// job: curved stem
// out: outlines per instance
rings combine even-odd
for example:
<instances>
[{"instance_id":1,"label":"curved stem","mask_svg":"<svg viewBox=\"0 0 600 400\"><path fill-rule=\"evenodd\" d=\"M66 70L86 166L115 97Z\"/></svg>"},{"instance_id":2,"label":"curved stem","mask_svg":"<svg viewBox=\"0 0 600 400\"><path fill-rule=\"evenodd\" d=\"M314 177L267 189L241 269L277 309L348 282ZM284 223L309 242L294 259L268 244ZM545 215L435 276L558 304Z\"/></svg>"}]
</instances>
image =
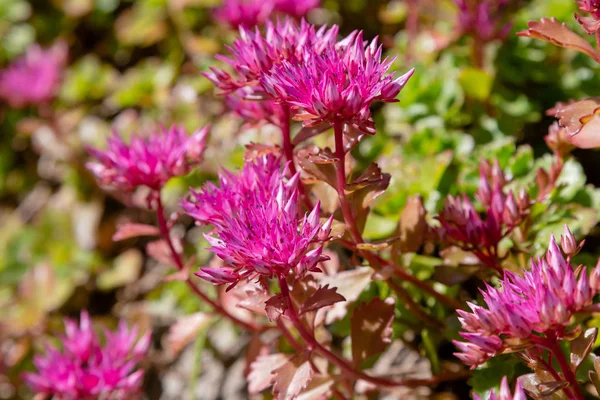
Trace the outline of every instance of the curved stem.
<instances>
[{"instance_id":1,"label":"curved stem","mask_svg":"<svg viewBox=\"0 0 600 400\"><path fill-rule=\"evenodd\" d=\"M291 298L287 281L284 277L279 277L279 284L282 295L286 305L286 315L290 320L308 347L309 351L314 350L333 364L337 366L346 376L355 380L363 380L379 386L391 387L400 386L414 387L433 384L447 380L460 379L466 376L464 373L448 375L442 375L426 379L416 379L394 380L381 377L377 377L371 376L356 368L347 361L320 344L314 336L302 323L296 311Z\"/></svg>"},{"instance_id":2,"label":"curved stem","mask_svg":"<svg viewBox=\"0 0 600 400\"><path fill-rule=\"evenodd\" d=\"M164 215L164 207L159 193L156 199L156 210L158 226L162 237L168 245L172 258L178 270L180 271L184 270L184 264L180 255L176 250L173 244L170 234L170 230ZM232 315L220 305L209 297L198 287L192 282L189 276L186 276L185 281L189 288L199 297L208 304L218 313L227 318L244 329L250 331L259 331L260 327L247 323Z\"/></svg>"}]
</instances>

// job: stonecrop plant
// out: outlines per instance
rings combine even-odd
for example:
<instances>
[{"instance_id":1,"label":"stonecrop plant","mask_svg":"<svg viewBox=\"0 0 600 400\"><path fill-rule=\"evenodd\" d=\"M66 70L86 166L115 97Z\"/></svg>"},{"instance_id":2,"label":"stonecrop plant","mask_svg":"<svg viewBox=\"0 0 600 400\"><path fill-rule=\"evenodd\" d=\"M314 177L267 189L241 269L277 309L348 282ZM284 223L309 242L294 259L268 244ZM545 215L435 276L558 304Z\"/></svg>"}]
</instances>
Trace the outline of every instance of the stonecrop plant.
<instances>
[{"instance_id":1,"label":"stonecrop plant","mask_svg":"<svg viewBox=\"0 0 600 400\"><path fill-rule=\"evenodd\" d=\"M0 128L0 222L0 399L302 399L584 400L600 397L600 199L598 157L590 149L600 147L600 2L592 0L456 0L332 1L298 0L148 1L144 0L15 2L0 2Z\"/></svg>"}]
</instances>

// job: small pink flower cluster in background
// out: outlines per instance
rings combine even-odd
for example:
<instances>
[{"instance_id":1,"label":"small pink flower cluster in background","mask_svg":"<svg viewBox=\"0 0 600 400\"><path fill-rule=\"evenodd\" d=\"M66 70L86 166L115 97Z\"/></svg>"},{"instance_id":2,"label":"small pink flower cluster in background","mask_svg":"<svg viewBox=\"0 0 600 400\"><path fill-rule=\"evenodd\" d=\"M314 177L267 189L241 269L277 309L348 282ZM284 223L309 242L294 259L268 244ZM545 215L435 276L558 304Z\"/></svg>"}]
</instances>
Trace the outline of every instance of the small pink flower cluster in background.
<instances>
[{"instance_id":1,"label":"small pink flower cluster in background","mask_svg":"<svg viewBox=\"0 0 600 400\"><path fill-rule=\"evenodd\" d=\"M458 18L459 28L463 34L470 33L485 42L505 38L510 32L512 24L506 21L505 14L512 0L454 0L459 12Z\"/></svg>"},{"instance_id":2,"label":"small pink flower cluster in background","mask_svg":"<svg viewBox=\"0 0 600 400\"><path fill-rule=\"evenodd\" d=\"M514 395L511 391L506 376L502 380L500 389L497 395L495 391L491 392L487 400L527 400L524 390L519 380L518 380L515 388ZM479 396L474 394L474 400L484 400Z\"/></svg>"},{"instance_id":3,"label":"small pink flower cluster in background","mask_svg":"<svg viewBox=\"0 0 600 400\"><path fill-rule=\"evenodd\" d=\"M530 205L530 199L524 190L516 198L511 190L506 195L503 190L507 182L503 172L496 160L493 166L485 159L480 166L480 182L476 197L485 209L485 219L484 220L469 198L465 195L458 197L449 196L442 211L438 217L441 224L440 234L442 240L448 244L457 246L467 251L473 251L478 258L487 265L494 266L499 242L521 223L528 212Z\"/></svg>"},{"instance_id":4,"label":"small pink flower cluster in background","mask_svg":"<svg viewBox=\"0 0 600 400\"><path fill-rule=\"evenodd\" d=\"M209 182L200 193L194 193L195 202L185 201L183 206L187 213L202 223L211 223L216 227L212 234L205 236L211 245L209 249L225 262L227 266L223 268L202 268L196 275L215 284L229 284L233 286L242 279L260 276L269 277L286 277L292 270L297 277L302 277L306 272L316 270L317 263L329 259L323 254L322 244L312 249L312 245L327 240L330 233L332 218L321 225L320 218L320 204L316 204L313 210L300 219L298 213L298 173L288 181L284 180L285 173L279 166L279 159L271 155L260 157L256 160L247 164L239 175L235 175L226 171L220 176L221 187L216 187Z\"/></svg>"},{"instance_id":5,"label":"small pink flower cluster in background","mask_svg":"<svg viewBox=\"0 0 600 400\"><path fill-rule=\"evenodd\" d=\"M88 163L87 166L96 177L100 184L111 189L130 192L141 186L146 186L154 190L160 190L169 179L188 173L193 166L202 160L209 128L205 127L191 135L187 134L183 128L175 125L168 129L162 129L147 137L134 136L128 145L115 133L108 141L108 149L104 151L91 148L87 149L97 161Z\"/></svg>"},{"instance_id":6,"label":"small pink flower cluster in background","mask_svg":"<svg viewBox=\"0 0 600 400\"><path fill-rule=\"evenodd\" d=\"M281 105L269 100L259 101L246 100L243 95L231 94L226 96L225 101L227 107L249 124L256 125L266 122L273 124L280 127L286 117Z\"/></svg>"},{"instance_id":7,"label":"small pink flower cluster in background","mask_svg":"<svg viewBox=\"0 0 600 400\"><path fill-rule=\"evenodd\" d=\"M150 332L138 339L138 328L134 327L130 330L122 320L115 332L104 330L105 343L103 347L92 327L88 312L82 311L79 326L72 320L65 320L65 336L61 338L63 346L62 351L50 345L47 346L45 354L34 358L34 363L37 369L36 373L27 373L23 376L34 392L65 399L97 398L100 393L104 396L118 396L110 398L129 398L139 391L143 378L143 370L135 370L135 365L144 358L150 345Z\"/></svg>"},{"instance_id":8,"label":"small pink flower cluster in background","mask_svg":"<svg viewBox=\"0 0 600 400\"><path fill-rule=\"evenodd\" d=\"M578 3L580 10L590 14L590 17L586 17L576 14L575 15L576 19L585 31L589 34L593 34L600 30L600 0L579 0Z\"/></svg>"},{"instance_id":9,"label":"small pink flower cluster in background","mask_svg":"<svg viewBox=\"0 0 600 400\"><path fill-rule=\"evenodd\" d=\"M212 12L214 17L220 23L229 25L233 28L244 27L250 28L264 23L270 18L273 13L280 13L295 17L304 17L312 10L319 6L321 0L224 0L223 4Z\"/></svg>"},{"instance_id":10,"label":"small pink flower cluster in background","mask_svg":"<svg viewBox=\"0 0 600 400\"><path fill-rule=\"evenodd\" d=\"M532 259L532 269L520 276L507 270L498 290L486 284L486 290L482 292L487 308L467 302L472 312L458 310L462 326L465 331L460 334L467 342L454 341L460 352L455 355L466 364L474 367L512 346L521 346L528 342L534 346L542 337L537 335L547 335L560 338L565 335L565 330L573 315L591 304L594 296L600 289L600 262L588 276L587 268L581 266L574 270L569 261L570 257L566 261L552 235L545 258ZM566 228L562 243L567 244L574 242L570 231ZM576 247L571 246L563 250L567 252L575 251Z\"/></svg>"},{"instance_id":11,"label":"small pink flower cluster in background","mask_svg":"<svg viewBox=\"0 0 600 400\"><path fill-rule=\"evenodd\" d=\"M12 108L19 108L30 105L38 105L49 101L56 95L67 56L67 48L65 42L58 42L48 49L43 49L38 45L31 45L23 56L15 61L5 69L0 71L0 99L5 100Z\"/></svg>"}]
</instances>

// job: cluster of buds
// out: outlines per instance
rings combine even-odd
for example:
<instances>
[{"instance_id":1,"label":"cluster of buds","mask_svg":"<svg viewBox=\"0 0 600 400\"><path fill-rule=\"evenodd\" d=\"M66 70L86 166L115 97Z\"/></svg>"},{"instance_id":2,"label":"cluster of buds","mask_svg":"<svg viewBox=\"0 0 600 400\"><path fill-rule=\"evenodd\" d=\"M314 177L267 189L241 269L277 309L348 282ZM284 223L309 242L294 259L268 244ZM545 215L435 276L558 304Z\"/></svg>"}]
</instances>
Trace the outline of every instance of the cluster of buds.
<instances>
[{"instance_id":1,"label":"cluster of buds","mask_svg":"<svg viewBox=\"0 0 600 400\"><path fill-rule=\"evenodd\" d=\"M460 332L466 342L454 341L460 352L455 355L466 364L475 367L490 358L505 351L514 351L534 346L545 337L561 338L568 334L566 330L574 313L581 311L591 304L594 296L600 289L600 263L591 272L589 276L586 267L581 266L574 270L570 263L569 258L565 259L552 235L545 258L532 259L532 268L521 276L505 270L504 279L500 280L500 288L493 288L486 284L486 289L482 292L487 308L468 302L472 312L457 310L462 327L467 332ZM563 238L564 248L574 253L572 238Z\"/></svg>"},{"instance_id":2,"label":"cluster of buds","mask_svg":"<svg viewBox=\"0 0 600 400\"><path fill-rule=\"evenodd\" d=\"M100 395L112 398L129 398L139 391L143 378L143 370L134 370L137 363L145 357L150 343L149 332L138 339L138 329L134 326L130 331L124 321L120 322L118 329L114 332L104 330L105 344L101 346L100 341L93 329L88 313L84 310L81 314L79 326L72 320L65 320L65 336L61 338L63 351L48 344L44 355L38 355L33 359L38 372L25 374L24 378L35 393L67 399L78 399L99 398Z\"/></svg>"},{"instance_id":3,"label":"cluster of buds","mask_svg":"<svg viewBox=\"0 0 600 400\"><path fill-rule=\"evenodd\" d=\"M122 138L115 133L108 140L108 149L104 151L92 148L87 149L97 160L87 164L88 169L94 174L101 185L110 189L130 193L142 185L158 192L170 178L187 174L191 168L202 160L208 131L207 127L189 135L181 127L173 126L169 129L162 129L147 137L134 136L127 145Z\"/></svg>"},{"instance_id":4,"label":"cluster of buds","mask_svg":"<svg viewBox=\"0 0 600 400\"><path fill-rule=\"evenodd\" d=\"M517 197L510 190L506 195L503 190L507 182L506 178L497 161L492 165L484 160L480 166L480 182L476 197L484 208L484 217L478 212L469 198L465 195L455 197L449 196L442 211L438 217L441 227L439 231L442 241L449 245L453 245L474 253L484 264L497 269L498 244L518 226L529 212L530 200L525 191L521 191Z\"/></svg>"},{"instance_id":5,"label":"cluster of buds","mask_svg":"<svg viewBox=\"0 0 600 400\"><path fill-rule=\"evenodd\" d=\"M458 18L459 28L463 34L471 34L485 42L505 38L510 32L512 26L511 22L507 21L507 13L515 1L513 0L454 0L459 12Z\"/></svg>"},{"instance_id":6,"label":"cluster of buds","mask_svg":"<svg viewBox=\"0 0 600 400\"><path fill-rule=\"evenodd\" d=\"M30 105L38 105L50 101L55 95L58 89L62 73L67 57L67 48L65 43L58 42L48 49L43 49L36 45L29 47L24 55L15 61L4 70L0 71L0 98L7 102L11 107L18 108Z\"/></svg>"},{"instance_id":7,"label":"cluster of buds","mask_svg":"<svg viewBox=\"0 0 600 400\"><path fill-rule=\"evenodd\" d=\"M243 279L253 279L259 277L286 277L292 272L298 279L309 271L317 271L317 264L328 259L323 253L322 242L329 238L332 221L332 216L322 225L320 219L320 204L316 204L312 211L299 218L297 186L299 175L295 174L289 181L284 180L285 171L273 166L279 166L279 160L270 155L260 157L245 166L239 176L227 171L221 174L221 188L209 183L198 193L194 193L195 202L185 201L182 207L201 224L210 223L215 227L214 231L205 237L211 245L209 249L225 262L225 266L221 268L202 268L196 275L215 284L228 284L232 287Z\"/></svg>"},{"instance_id":8,"label":"cluster of buds","mask_svg":"<svg viewBox=\"0 0 600 400\"><path fill-rule=\"evenodd\" d=\"M501 382L500 389L497 393L493 390L489 395L488 400L526 400L527 398L524 390L519 380L517 382L514 393L512 393L508 384L508 381L506 377L504 377ZM474 395L473 400L483 400L479 395Z\"/></svg>"},{"instance_id":9,"label":"cluster of buds","mask_svg":"<svg viewBox=\"0 0 600 400\"><path fill-rule=\"evenodd\" d=\"M262 24L269 19L272 13L279 13L295 17L304 17L312 10L319 6L321 0L225 0L222 5L217 8L213 11L213 16L218 22L229 25L233 28L244 27L251 27Z\"/></svg>"},{"instance_id":10,"label":"cluster of buds","mask_svg":"<svg viewBox=\"0 0 600 400\"><path fill-rule=\"evenodd\" d=\"M594 34L600 30L600 0L579 0L578 3L579 9L584 12L589 13L590 17L586 17L576 14L575 13L575 17L584 30L589 34Z\"/></svg>"},{"instance_id":11,"label":"cluster of buds","mask_svg":"<svg viewBox=\"0 0 600 400\"><path fill-rule=\"evenodd\" d=\"M233 75L221 69L214 68L206 75L223 93L232 93L244 88L245 97L255 99L269 99L291 108L296 113L295 119L304 121L305 125L315 125L325 121L342 123L354 126L366 133L375 133L369 107L375 101L393 102L412 74L412 70L396 79L388 71L394 59L382 59L382 48L375 39L370 43L364 43L362 32L355 31L341 41L337 41L338 26L317 29L302 19L300 26L288 19L283 22L267 23L264 34L244 28L240 28L240 36L230 49L232 57L217 57L230 65L235 70Z\"/></svg>"},{"instance_id":12,"label":"cluster of buds","mask_svg":"<svg viewBox=\"0 0 600 400\"><path fill-rule=\"evenodd\" d=\"M558 122L554 122L549 128L548 134L544 138L545 142L548 147L555 155L557 157L564 160L571 152L575 147L571 142L570 137L568 133L566 128L560 126Z\"/></svg>"}]
</instances>

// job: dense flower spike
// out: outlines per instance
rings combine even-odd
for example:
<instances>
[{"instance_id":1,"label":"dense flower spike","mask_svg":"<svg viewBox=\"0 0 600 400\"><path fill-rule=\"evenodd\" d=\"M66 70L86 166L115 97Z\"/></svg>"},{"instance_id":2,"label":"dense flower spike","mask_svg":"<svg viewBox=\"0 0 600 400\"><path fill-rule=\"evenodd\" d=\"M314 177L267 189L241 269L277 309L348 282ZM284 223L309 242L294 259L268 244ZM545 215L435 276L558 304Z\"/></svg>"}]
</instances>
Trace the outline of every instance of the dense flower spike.
<instances>
[{"instance_id":1,"label":"dense flower spike","mask_svg":"<svg viewBox=\"0 0 600 400\"><path fill-rule=\"evenodd\" d=\"M459 12L459 28L463 34L469 33L486 42L498 39L502 39L506 37L510 31L512 24L506 20L506 16L509 6L515 1L509 0L454 0Z\"/></svg>"},{"instance_id":2,"label":"dense flower spike","mask_svg":"<svg viewBox=\"0 0 600 400\"><path fill-rule=\"evenodd\" d=\"M458 310L460 321L464 330L461 335L467 342L454 342L460 351L455 355L465 363L474 367L478 365L519 341L520 345L530 340L534 345L539 336L551 334L560 337L565 334L565 329L573 314L590 305L594 296L600 290L597 277L600 273L600 266L596 266L588 277L587 268L581 267L574 271L570 263L564 258L552 235L546 256L532 261L532 268L522 276L506 271L498 289L489 286L482 292L487 308L468 302L472 312Z\"/></svg>"},{"instance_id":3,"label":"dense flower spike","mask_svg":"<svg viewBox=\"0 0 600 400\"><path fill-rule=\"evenodd\" d=\"M66 43L58 42L50 48L45 50L37 45L30 46L24 55L4 70L0 71L0 98L7 102L10 106L15 108L47 102L55 96L59 86L62 70L66 61L67 53Z\"/></svg>"},{"instance_id":4,"label":"dense flower spike","mask_svg":"<svg viewBox=\"0 0 600 400\"><path fill-rule=\"evenodd\" d=\"M317 263L328 259L322 252L322 245L311 250L312 244L325 240L330 235L331 219L323 225L320 222L319 204L301 220L298 217L298 192L296 188L298 175L284 183L284 171L274 167L275 162L280 163L273 155L262 157L246 165L243 171L237 176L227 172L221 175L221 187L217 188L211 184L207 185L202 192L194 194L196 203L185 202L184 207L188 213L203 223L212 223L216 228L212 234L205 236L211 245L210 250L227 263L225 268L201 268L198 276L216 284L234 284L244 278L253 278L259 275L268 277L279 276L286 276L293 270L297 276L302 276L305 272L315 270Z\"/></svg>"},{"instance_id":5,"label":"dense flower spike","mask_svg":"<svg viewBox=\"0 0 600 400\"><path fill-rule=\"evenodd\" d=\"M219 185L217 186L210 182L206 183L200 192L191 191L191 199L183 201L182 208L200 224L211 224L220 228L226 226L225 217L236 213L243 207L246 199L252 196L258 201L266 204L271 201L279 189L281 182L286 190L285 197L290 197L297 187L299 175L295 175L292 179L285 181L288 169L281 167L281 160L276 156L269 154L257 158L252 162L247 162L241 172L236 174L226 170L219 173Z\"/></svg>"},{"instance_id":6,"label":"dense flower spike","mask_svg":"<svg viewBox=\"0 0 600 400\"><path fill-rule=\"evenodd\" d=\"M274 66L279 64L285 60L294 63L303 61L309 48L318 53L323 52L325 48L334 46L337 39L338 29L335 25L328 29L324 26L317 30L303 19L299 25L289 18L283 21L271 22L266 23L264 35L257 28L253 30L245 27L240 27L240 36L229 49L231 57L217 56L217 58L229 64L234 70L233 76L224 70L211 67L212 72L203 74L209 79L221 90L225 93L230 93L244 87L256 90L255 96L260 96L259 78Z\"/></svg>"},{"instance_id":7,"label":"dense flower spike","mask_svg":"<svg viewBox=\"0 0 600 400\"><path fill-rule=\"evenodd\" d=\"M201 161L204 153L206 139L209 129L206 127L188 136L184 129L175 125L168 129L162 129L148 137L134 136L128 145L115 133L108 141L108 149L104 151L91 148L87 150L95 157L97 161L88 163L87 167L94 173L100 184L109 188L129 192L140 186L146 186L154 190L160 190L169 179L188 173L194 165Z\"/></svg>"},{"instance_id":8,"label":"dense flower spike","mask_svg":"<svg viewBox=\"0 0 600 400\"><path fill-rule=\"evenodd\" d=\"M472 251L485 265L494 266L499 242L520 224L529 211L530 202L527 194L523 191L516 197L510 190L507 195L503 192L503 188L506 183L506 178L497 162L492 166L486 161L482 161L480 168L480 182L476 197L485 209L485 219L481 216L469 198L465 195L458 197L449 196L442 211L438 217L441 225L440 233L441 239L449 245L454 245L468 251Z\"/></svg>"},{"instance_id":9,"label":"dense flower spike","mask_svg":"<svg viewBox=\"0 0 600 400\"><path fill-rule=\"evenodd\" d=\"M79 327L73 320L65 320L65 337L61 338L64 347L62 351L52 346L48 346L44 355L34 357L34 363L38 372L25 374L25 380L36 393L67 399L102 398L121 398L130 397L139 390L143 376L143 370L134 370L136 364L146 355L150 342L150 333L145 334L138 341L138 330L136 326L130 330L122 320L116 332L105 331L105 345L101 346L99 339L92 328L90 319L86 311L81 312Z\"/></svg>"},{"instance_id":10,"label":"dense flower spike","mask_svg":"<svg viewBox=\"0 0 600 400\"><path fill-rule=\"evenodd\" d=\"M273 68L259 80L265 89L274 99L301 110L295 118L304 121L305 125L315 125L324 121L347 123L363 132L371 134L376 133L369 108L374 101L393 102L414 72L414 69L396 79L392 75L387 73L394 59L382 59L382 49L376 39L366 46L361 32L354 32L335 47L328 47L323 53L307 49L304 63L296 63L285 60Z\"/></svg>"},{"instance_id":11,"label":"dense flower spike","mask_svg":"<svg viewBox=\"0 0 600 400\"><path fill-rule=\"evenodd\" d=\"M584 17L575 13L575 17L584 30L589 34L593 34L600 30L600 0L579 0L578 3L580 10L589 13L591 17Z\"/></svg>"},{"instance_id":12,"label":"dense flower spike","mask_svg":"<svg viewBox=\"0 0 600 400\"><path fill-rule=\"evenodd\" d=\"M526 400L527 398L524 390L521 384L518 380L515 388L514 395L510 390L507 379L508 378L504 377L501 383L500 390L497 395L495 391L491 392L487 400ZM474 395L473 400L483 400L479 395Z\"/></svg>"},{"instance_id":13,"label":"dense flower spike","mask_svg":"<svg viewBox=\"0 0 600 400\"><path fill-rule=\"evenodd\" d=\"M233 28L243 27L253 27L262 24L269 18L275 7L275 0L225 0L222 5L213 11L213 16L218 22L229 25Z\"/></svg>"}]
</instances>

